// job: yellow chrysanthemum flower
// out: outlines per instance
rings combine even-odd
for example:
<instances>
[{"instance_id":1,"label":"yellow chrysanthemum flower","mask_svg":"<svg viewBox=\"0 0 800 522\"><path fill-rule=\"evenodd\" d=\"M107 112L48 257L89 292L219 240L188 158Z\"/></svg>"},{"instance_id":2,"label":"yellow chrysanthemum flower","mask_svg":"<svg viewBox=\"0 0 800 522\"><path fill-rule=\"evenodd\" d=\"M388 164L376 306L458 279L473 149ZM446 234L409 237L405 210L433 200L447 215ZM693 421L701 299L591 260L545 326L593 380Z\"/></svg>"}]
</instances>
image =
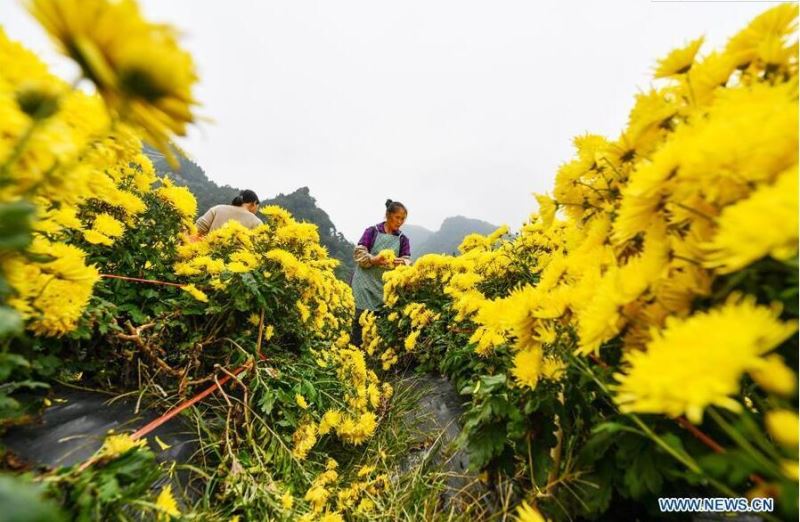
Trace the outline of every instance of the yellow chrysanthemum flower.
<instances>
[{"instance_id":1,"label":"yellow chrysanthemum flower","mask_svg":"<svg viewBox=\"0 0 800 522\"><path fill-rule=\"evenodd\" d=\"M319 522L344 522L344 519L340 513L336 512L329 513L325 513L319 518Z\"/></svg>"},{"instance_id":2,"label":"yellow chrysanthemum flower","mask_svg":"<svg viewBox=\"0 0 800 522\"><path fill-rule=\"evenodd\" d=\"M788 41L790 36L797 31L798 4L790 2L785 2L766 11L755 18L742 30L730 39L725 50L737 66L748 64L760 58L765 64L778 65L784 60L790 59L793 54L796 61L796 50L792 51ZM767 48L765 44L778 49L780 53L767 53Z\"/></svg>"},{"instance_id":3,"label":"yellow chrysanthemum flower","mask_svg":"<svg viewBox=\"0 0 800 522\"><path fill-rule=\"evenodd\" d=\"M293 434L293 442L294 444L292 452L293 456L299 460L302 460L306 458L309 452L317 442L317 425L313 421L298 427Z\"/></svg>"},{"instance_id":4,"label":"yellow chrysanthemum flower","mask_svg":"<svg viewBox=\"0 0 800 522\"><path fill-rule=\"evenodd\" d=\"M161 178L162 186L154 191L156 195L174 207L180 213L184 220L193 220L197 211L197 202L195 197L187 187L177 186L167 178Z\"/></svg>"},{"instance_id":5,"label":"yellow chrysanthemum flower","mask_svg":"<svg viewBox=\"0 0 800 522\"><path fill-rule=\"evenodd\" d=\"M292 509L294 503L294 499L290 492L288 491L281 496L281 505L284 510L288 510Z\"/></svg>"},{"instance_id":6,"label":"yellow chrysanthemum flower","mask_svg":"<svg viewBox=\"0 0 800 522\"><path fill-rule=\"evenodd\" d=\"M517 522L545 522L545 518L534 508L527 503L524 499L523 501L517 508L517 513L516 518Z\"/></svg>"},{"instance_id":7,"label":"yellow chrysanthemum flower","mask_svg":"<svg viewBox=\"0 0 800 522\"><path fill-rule=\"evenodd\" d=\"M191 295L199 301L204 302L208 302L208 296L204 292L200 290L193 284L186 284L180 288L185 291Z\"/></svg>"},{"instance_id":8,"label":"yellow chrysanthemum flower","mask_svg":"<svg viewBox=\"0 0 800 522\"><path fill-rule=\"evenodd\" d=\"M314 485L305 493L304 499L311 504L314 510L318 512L322 510L326 503L331 493L322 485Z\"/></svg>"},{"instance_id":9,"label":"yellow chrysanthemum flower","mask_svg":"<svg viewBox=\"0 0 800 522\"><path fill-rule=\"evenodd\" d=\"M706 248L705 265L714 268L721 273L728 273L738 270L755 261L768 255L778 259L785 259L796 255L798 240L798 167L795 165L780 175L774 184L760 186L746 199L725 208L718 219L719 229Z\"/></svg>"},{"instance_id":10,"label":"yellow chrysanthemum flower","mask_svg":"<svg viewBox=\"0 0 800 522\"><path fill-rule=\"evenodd\" d=\"M550 227L554 221L557 209L557 202L546 195L542 194L534 194L539 206L539 214L545 227Z\"/></svg>"},{"instance_id":11,"label":"yellow chrysanthemum flower","mask_svg":"<svg viewBox=\"0 0 800 522\"><path fill-rule=\"evenodd\" d=\"M337 428L337 433L342 440L357 445L361 444L373 435L377 426L377 418L373 412L366 412L359 417L357 421L350 417L344 418L342 422Z\"/></svg>"},{"instance_id":12,"label":"yellow chrysanthemum flower","mask_svg":"<svg viewBox=\"0 0 800 522\"><path fill-rule=\"evenodd\" d=\"M267 217L269 222L273 224L273 226L279 227L284 226L294 221L290 213L282 207L275 205L265 205L260 208L259 212L263 215Z\"/></svg>"},{"instance_id":13,"label":"yellow chrysanthemum flower","mask_svg":"<svg viewBox=\"0 0 800 522\"><path fill-rule=\"evenodd\" d=\"M395 251L391 249L384 249L379 252L376 257L382 258L386 262L387 262L389 267L392 267L392 263L393 263L396 257Z\"/></svg>"},{"instance_id":14,"label":"yellow chrysanthemum flower","mask_svg":"<svg viewBox=\"0 0 800 522\"><path fill-rule=\"evenodd\" d=\"M796 449L800 440L799 430L800 426L797 412L788 410L774 410L766 413L765 418L765 424L768 432L776 441L787 448Z\"/></svg>"},{"instance_id":15,"label":"yellow chrysanthemum flower","mask_svg":"<svg viewBox=\"0 0 800 522\"><path fill-rule=\"evenodd\" d=\"M245 273L250 271L251 269L246 265L240 261L233 261L226 264L225 267L226 270L233 273Z\"/></svg>"},{"instance_id":16,"label":"yellow chrysanthemum flower","mask_svg":"<svg viewBox=\"0 0 800 522\"><path fill-rule=\"evenodd\" d=\"M375 508L375 504L371 499L367 498L363 498L359 503L356 508L356 512L360 514L367 515L373 512Z\"/></svg>"},{"instance_id":17,"label":"yellow chrysanthemum flower","mask_svg":"<svg viewBox=\"0 0 800 522\"><path fill-rule=\"evenodd\" d=\"M694 63L695 57L699 49L703 45L704 38L702 37L692 41L683 48L676 49L659 62L654 74L654 78L662 78L680 75L688 72Z\"/></svg>"},{"instance_id":18,"label":"yellow chrysanthemum flower","mask_svg":"<svg viewBox=\"0 0 800 522\"><path fill-rule=\"evenodd\" d=\"M146 444L146 439L133 440L129 434L116 434L107 436L100 450L100 454L107 457L115 458L124 454L134 448L144 447Z\"/></svg>"},{"instance_id":19,"label":"yellow chrysanthemum flower","mask_svg":"<svg viewBox=\"0 0 800 522\"><path fill-rule=\"evenodd\" d=\"M404 343L405 350L409 352L413 351L416 346L417 340L421 332L420 330L415 330L408 335L405 340Z\"/></svg>"},{"instance_id":20,"label":"yellow chrysanthemum flower","mask_svg":"<svg viewBox=\"0 0 800 522\"><path fill-rule=\"evenodd\" d=\"M273 325L268 325L264 327L264 339L265 341L269 341L274 335L275 330Z\"/></svg>"},{"instance_id":21,"label":"yellow chrysanthemum flower","mask_svg":"<svg viewBox=\"0 0 800 522\"><path fill-rule=\"evenodd\" d=\"M190 55L179 48L172 28L162 24L151 24L143 19L135 2L131 0L114 1L106 0L27 0L29 10L69 56L80 66L85 76L93 81L111 109L127 120L139 126L147 138L175 163L167 141L172 134L184 135L187 123L193 122L191 87L197 79Z\"/></svg>"},{"instance_id":22,"label":"yellow chrysanthemum flower","mask_svg":"<svg viewBox=\"0 0 800 522\"><path fill-rule=\"evenodd\" d=\"M310 319L311 315L311 311L306 304L298 300L295 305L300 315L301 322L305 323Z\"/></svg>"},{"instance_id":23,"label":"yellow chrysanthemum flower","mask_svg":"<svg viewBox=\"0 0 800 522\"><path fill-rule=\"evenodd\" d=\"M167 520L172 517L180 517L181 513L172 492L172 484L167 484L161 491L158 496L155 504L157 509L160 511L159 515L159 519L163 520Z\"/></svg>"},{"instance_id":24,"label":"yellow chrysanthemum flower","mask_svg":"<svg viewBox=\"0 0 800 522\"><path fill-rule=\"evenodd\" d=\"M542 360L543 358L541 350L536 349L520 350L514 355L511 373L519 386L527 387L531 389L534 389L542 372Z\"/></svg>"},{"instance_id":25,"label":"yellow chrysanthemum flower","mask_svg":"<svg viewBox=\"0 0 800 522\"><path fill-rule=\"evenodd\" d=\"M331 430L336 428L340 425L342 418L342 413L336 410L329 410L324 413L319 425L319 434L324 435L329 434Z\"/></svg>"},{"instance_id":26,"label":"yellow chrysanthemum flower","mask_svg":"<svg viewBox=\"0 0 800 522\"><path fill-rule=\"evenodd\" d=\"M303 409L308 409L309 406L305 398L301 395L296 393L295 397L295 401L298 406Z\"/></svg>"},{"instance_id":27,"label":"yellow chrysanthemum flower","mask_svg":"<svg viewBox=\"0 0 800 522\"><path fill-rule=\"evenodd\" d=\"M86 241L92 244L98 244L102 245L109 246L113 245L114 241L110 238L94 229L90 229L82 231L82 235Z\"/></svg>"},{"instance_id":28,"label":"yellow chrysanthemum flower","mask_svg":"<svg viewBox=\"0 0 800 522\"><path fill-rule=\"evenodd\" d=\"M58 336L73 330L91 298L94 285L99 279L99 271L93 266L87 266L85 260L86 254L77 247L57 242L53 242L37 237L28 248L28 252L42 257L47 260L33 262L20 255L11 256L5 259L0 267L15 295L8 299L8 304L14 308L28 321L27 328L39 335Z\"/></svg>"},{"instance_id":29,"label":"yellow chrysanthemum flower","mask_svg":"<svg viewBox=\"0 0 800 522\"><path fill-rule=\"evenodd\" d=\"M797 376L792 369L787 366L779 355L775 354L770 354L762 360L764 364L749 371L750 375L757 384L766 391L789 397L795 393L797 382Z\"/></svg>"},{"instance_id":30,"label":"yellow chrysanthemum flower","mask_svg":"<svg viewBox=\"0 0 800 522\"><path fill-rule=\"evenodd\" d=\"M96 216L93 223L92 228L97 232L111 238L116 238L122 235L125 229L123 223L106 213L101 213Z\"/></svg>"},{"instance_id":31,"label":"yellow chrysanthemum flower","mask_svg":"<svg viewBox=\"0 0 800 522\"><path fill-rule=\"evenodd\" d=\"M769 351L797 331L797 323L779 321L780 309L756 305L755 298L732 296L727 303L717 308L682 319L669 317L662 331L653 331L653 338L645 351L630 352L626 358L628 365L626 372L615 375L620 384L615 399L623 412L661 413L674 417L685 414L691 422L700 423L705 407L715 405L739 412L741 405L730 397L738 392L741 375L752 368L759 368L762 354Z\"/></svg>"},{"instance_id":32,"label":"yellow chrysanthemum flower","mask_svg":"<svg viewBox=\"0 0 800 522\"><path fill-rule=\"evenodd\" d=\"M541 375L545 378L552 380L558 380L562 378L566 370L566 363L559 358L549 357L545 357L542 364Z\"/></svg>"}]
</instances>

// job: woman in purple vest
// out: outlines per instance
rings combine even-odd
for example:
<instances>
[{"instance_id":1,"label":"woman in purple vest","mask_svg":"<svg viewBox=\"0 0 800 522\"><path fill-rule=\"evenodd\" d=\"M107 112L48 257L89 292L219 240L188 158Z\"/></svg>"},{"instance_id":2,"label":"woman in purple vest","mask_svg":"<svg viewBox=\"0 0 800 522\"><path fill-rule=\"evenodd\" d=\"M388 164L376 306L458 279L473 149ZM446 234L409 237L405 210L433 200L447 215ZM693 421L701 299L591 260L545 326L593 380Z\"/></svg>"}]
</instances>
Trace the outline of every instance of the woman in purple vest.
<instances>
[{"instance_id":1,"label":"woman in purple vest","mask_svg":"<svg viewBox=\"0 0 800 522\"><path fill-rule=\"evenodd\" d=\"M403 204L389 199L386 203L385 221L370 227L365 230L354 251L354 258L356 265L352 285L356 306L356 312L351 337L353 344L361 345L361 329L358 322L361 315L365 310L375 311L383 306L383 275L385 271L395 266L411 264L409 239L400 230L407 217L407 209ZM393 261L383 258L379 253L385 250L393 250L395 257Z\"/></svg>"}]
</instances>

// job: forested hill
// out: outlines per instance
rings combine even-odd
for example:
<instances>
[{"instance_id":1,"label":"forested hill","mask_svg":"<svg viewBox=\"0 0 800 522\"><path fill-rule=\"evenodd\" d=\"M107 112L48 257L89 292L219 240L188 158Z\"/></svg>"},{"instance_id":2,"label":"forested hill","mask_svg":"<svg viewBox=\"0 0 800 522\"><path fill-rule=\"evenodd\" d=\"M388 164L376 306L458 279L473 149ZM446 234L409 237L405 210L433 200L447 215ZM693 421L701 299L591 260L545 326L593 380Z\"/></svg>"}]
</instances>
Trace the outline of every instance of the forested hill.
<instances>
[{"instance_id":1,"label":"forested hill","mask_svg":"<svg viewBox=\"0 0 800 522\"><path fill-rule=\"evenodd\" d=\"M335 271L339 278L349 281L354 267L352 256L354 246L337 229L326 212L317 206L316 201L311 195L308 187L302 187L289 194L280 194L273 198L261 200L264 205L278 205L288 210L299 221L314 223L319 229L320 241L328 250L329 254L340 261L341 265ZM171 169L163 154L146 145L143 150L151 160L157 172L161 175L166 175L180 185L188 187L196 197L198 205L198 213L202 214L214 205L230 203L241 189L227 185L221 186L209 179L201 167L183 155L178 154L180 165L177 170ZM258 186L249 187L263 198L264 195Z\"/></svg>"},{"instance_id":2,"label":"forested hill","mask_svg":"<svg viewBox=\"0 0 800 522\"><path fill-rule=\"evenodd\" d=\"M412 248L412 254L414 254L414 250L422 245L432 236L434 232L422 226L410 224L405 224L402 228L402 232L409 238Z\"/></svg>"},{"instance_id":3,"label":"forested hill","mask_svg":"<svg viewBox=\"0 0 800 522\"><path fill-rule=\"evenodd\" d=\"M412 258L416 259L423 255L430 253L450 254L457 253L458 247L464 238L471 233L488 234L494 231L498 227L482 220L467 218L462 216L448 217L444 220L439 230L430 234L421 244L411 244Z\"/></svg>"}]
</instances>

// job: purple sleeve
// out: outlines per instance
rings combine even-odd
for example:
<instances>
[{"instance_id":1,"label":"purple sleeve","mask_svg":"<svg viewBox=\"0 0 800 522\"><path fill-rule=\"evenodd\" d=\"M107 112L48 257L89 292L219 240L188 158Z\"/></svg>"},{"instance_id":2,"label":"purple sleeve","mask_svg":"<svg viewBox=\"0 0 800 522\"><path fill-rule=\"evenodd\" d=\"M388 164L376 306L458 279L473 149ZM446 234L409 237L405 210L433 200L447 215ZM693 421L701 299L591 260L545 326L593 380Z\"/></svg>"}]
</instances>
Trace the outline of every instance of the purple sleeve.
<instances>
[{"instance_id":1,"label":"purple sleeve","mask_svg":"<svg viewBox=\"0 0 800 522\"><path fill-rule=\"evenodd\" d=\"M411 254L410 249L410 242L407 236L403 234L400 239L400 257L410 257Z\"/></svg>"},{"instance_id":2,"label":"purple sleeve","mask_svg":"<svg viewBox=\"0 0 800 522\"><path fill-rule=\"evenodd\" d=\"M362 235L361 239L358 241L357 245L361 245L366 247L370 253L374 244L376 233L376 229L374 226L366 229Z\"/></svg>"}]
</instances>

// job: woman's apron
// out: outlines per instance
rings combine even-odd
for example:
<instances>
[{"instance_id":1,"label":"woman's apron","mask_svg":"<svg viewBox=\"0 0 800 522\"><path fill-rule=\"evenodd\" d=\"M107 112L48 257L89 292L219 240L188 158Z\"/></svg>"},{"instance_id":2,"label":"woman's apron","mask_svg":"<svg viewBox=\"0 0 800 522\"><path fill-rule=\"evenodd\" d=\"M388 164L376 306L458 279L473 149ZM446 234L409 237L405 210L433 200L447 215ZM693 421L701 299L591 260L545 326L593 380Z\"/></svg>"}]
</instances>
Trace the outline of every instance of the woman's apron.
<instances>
[{"instance_id":1,"label":"woman's apron","mask_svg":"<svg viewBox=\"0 0 800 522\"><path fill-rule=\"evenodd\" d=\"M357 309L368 310L376 310L382 306L384 301L382 276L387 269L380 266L374 266L366 268L356 265L352 285L353 292ZM383 233L378 230L370 254L376 255L383 250L389 249L394 251L395 255L399 257L401 235L395 235Z\"/></svg>"}]
</instances>

